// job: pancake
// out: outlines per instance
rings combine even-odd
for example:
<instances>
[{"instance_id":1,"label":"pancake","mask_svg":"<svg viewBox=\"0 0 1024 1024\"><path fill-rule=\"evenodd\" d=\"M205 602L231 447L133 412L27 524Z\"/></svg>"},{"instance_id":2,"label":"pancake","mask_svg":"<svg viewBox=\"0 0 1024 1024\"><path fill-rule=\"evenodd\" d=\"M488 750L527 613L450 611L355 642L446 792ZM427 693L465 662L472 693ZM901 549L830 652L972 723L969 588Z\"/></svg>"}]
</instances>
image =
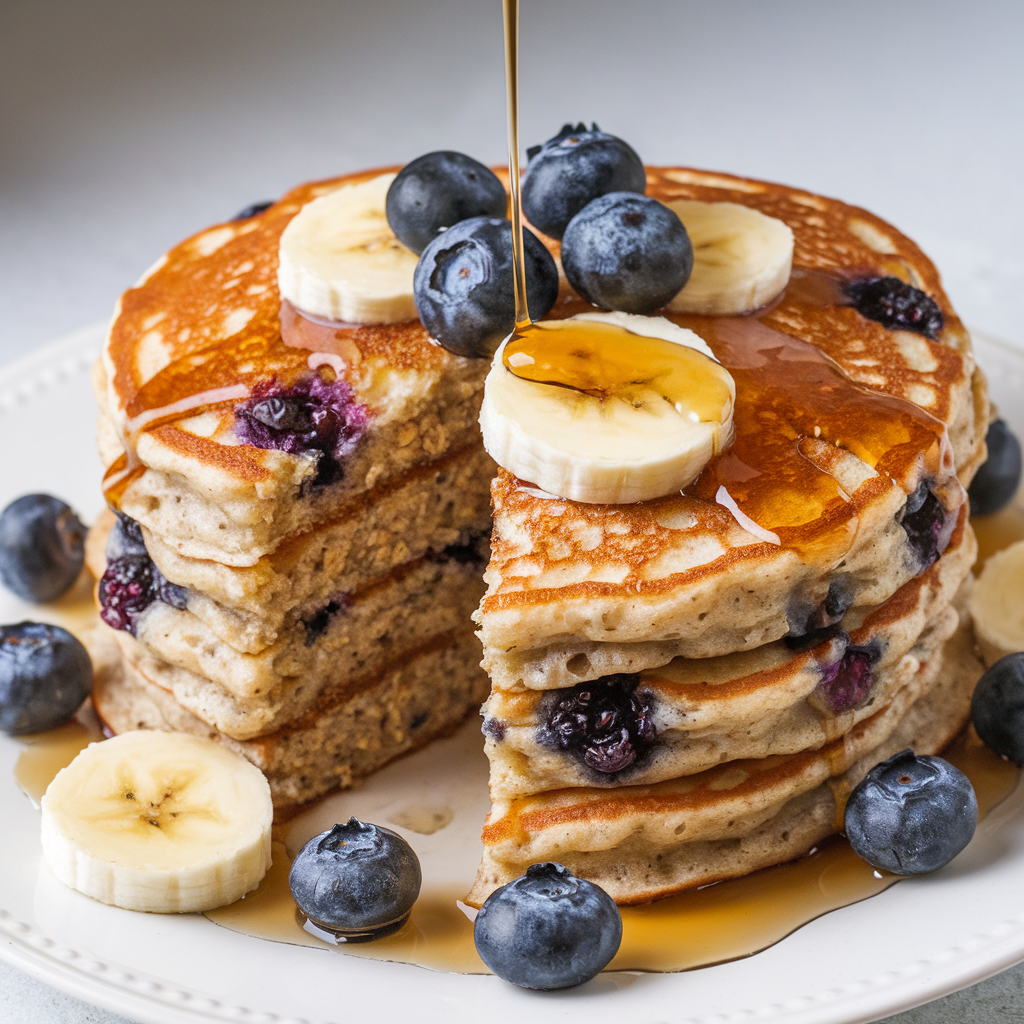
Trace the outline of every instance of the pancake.
<instances>
[{"instance_id":1,"label":"pancake","mask_svg":"<svg viewBox=\"0 0 1024 1024\"><path fill-rule=\"evenodd\" d=\"M156 599L134 619L134 634L119 633L127 657L137 661L145 653L150 656L161 685L173 692L185 708L237 739L247 739L274 731L306 713L324 690L373 673L438 637L466 627L483 591L480 575L486 560L486 539L480 536L474 544L421 556L347 593L336 593L331 603L276 632L276 641L253 652L234 648L191 611L201 596L191 592L183 609ZM110 517L93 529L91 568L101 576L106 564L106 556L95 557ZM114 558L122 541L115 525L113 541L106 546Z\"/></svg>"},{"instance_id":2,"label":"pancake","mask_svg":"<svg viewBox=\"0 0 1024 1024\"><path fill-rule=\"evenodd\" d=\"M297 187L260 216L215 226L172 248L119 302L94 380L101 414L98 446L109 471L105 483L108 500L184 556L239 566L251 565L291 535L332 519L338 506L409 470L478 441L477 419L486 362L451 355L433 342L419 322L360 328L319 337L326 353L283 343L276 275L279 234L304 203L339 186L371 178L377 171ZM322 485L317 478L324 459L241 443L235 413L241 402L271 383L288 387L307 377L316 363L322 376L343 367L344 379L335 381L353 438L336 478Z\"/></svg>"},{"instance_id":3,"label":"pancake","mask_svg":"<svg viewBox=\"0 0 1024 1024\"><path fill-rule=\"evenodd\" d=\"M479 668L479 642L468 630L441 638L377 676L354 682L344 691L323 695L320 703L303 718L267 736L243 741L232 739L189 713L166 691L146 677L145 668L123 657L112 631L101 626L90 639L89 648L95 667L93 701L99 717L113 733L149 728L190 733L215 739L250 760L268 777L277 818L286 817L301 805L368 775L391 760L451 732L478 707L486 693L487 679Z\"/></svg>"},{"instance_id":4,"label":"pancake","mask_svg":"<svg viewBox=\"0 0 1024 1024\"><path fill-rule=\"evenodd\" d=\"M493 486L495 525L485 598L478 613L487 670L498 687L545 686L548 679L577 670L577 678L598 678L631 658L635 666L662 664L673 656L710 657L753 648L808 628L836 585L848 592L853 606L879 606L940 553L964 496L963 491L983 457L988 408L983 379L976 370L967 334L952 310L933 266L909 239L865 211L788 187L678 169L650 169L647 194L666 201L681 198L742 203L785 221L795 233L794 275L782 296L768 308L746 317L667 316L701 336L736 378L736 441L683 493L629 506L591 505L545 496L503 471ZM942 310L945 324L937 340L905 331L892 331L854 310L844 290L848 282L887 274L924 288ZM559 316L582 310L580 300L560 303ZM941 534L922 546L933 521Z\"/></svg>"},{"instance_id":5,"label":"pancake","mask_svg":"<svg viewBox=\"0 0 1024 1024\"><path fill-rule=\"evenodd\" d=\"M840 829L846 796L874 764L909 746L921 754L940 752L955 736L968 719L971 694L983 668L973 652L969 625L963 624L938 655L920 669L915 687L834 743L810 753L730 763L710 771L653 786L600 790L572 789L495 804L483 834L485 852L469 902L479 906L494 889L520 875L530 863L552 858L603 887L621 904L641 903L790 860Z\"/></svg>"},{"instance_id":6,"label":"pancake","mask_svg":"<svg viewBox=\"0 0 1024 1024\"><path fill-rule=\"evenodd\" d=\"M957 627L957 614L949 603L971 571L977 548L968 527L935 565L902 588L889 602L865 616L850 614L822 642L796 653L782 641L748 652L701 661L682 659L630 676L615 676L603 682L613 688L623 685L645 705L652 736L639 746L640 755L624 768L610 772L598 771L587 762L585 745L563 748L551 723L566 694L593 689L597 682L555 692L493 690L483 709L485 744L491 767L491 796L497 800L562 788L586 786L606 788L647 783L698 773L728 760L793 753L823 747L890 702ZM612 709L616 702L613 696L605 700Z\"/></svg>"}]
</instances>

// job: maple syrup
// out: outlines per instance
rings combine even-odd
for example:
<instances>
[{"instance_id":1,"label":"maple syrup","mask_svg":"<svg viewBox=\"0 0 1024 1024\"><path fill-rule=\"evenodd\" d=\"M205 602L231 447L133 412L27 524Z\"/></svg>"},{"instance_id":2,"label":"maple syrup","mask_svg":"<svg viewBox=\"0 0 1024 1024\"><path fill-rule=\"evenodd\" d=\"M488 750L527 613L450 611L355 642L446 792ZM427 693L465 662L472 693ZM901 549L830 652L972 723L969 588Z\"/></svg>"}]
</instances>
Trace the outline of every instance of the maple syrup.
<instances>
[{"instance_id":1,"label":"maple syrup","mask_svg":"<svg viewBox=\"0 0 1024 1024\"><path fill-rule=\"evenodd\" d=\"M523 380L570 389L604 402L618 399L638 409L662 406L667 399L683 417L700 422L724 422L732 411L732 390L727 372L712 359L697 349L658 338L639 335L614 324L583 320L556 320L519 326L503 351L503 363L508 371Z\"/></svg>"},{"instance_id":2,"label":"maple syrup","mask_svg":"<svg viewBox=\"0 0 1024 1024\"><path fill-rule=\"evenodd\" d=\"M806 923L826 913L876 895L900 880L899 876L875 870L855 854L845 839L834 835L805 857L733 880L718 883L642 906L622 908L623 937L619 952L607 969L673 973L748 956L776 943ZM274 941L338 951L358 957L407 963L454 973L489 973L474 950L472 921L475 912L460 902L461 892L432 890L427 883L405 926L393 934L373 942L354 945L336 944L308 930L292 899L287 881L291 860L284 842L273 845L273 865L259 887L239 902L204 915L217 924L237 932ZM972 729L966 729L942 755L969 775L977 795L980 815L984 815L1014 790L1019 775L1015 766L986 749Z\"/></svg>"},{"instance_id":3,"label":"maple syrup","mask_svg":"<svg viewBox=\"0 0 1024 1024\"><path fill-rule=\"evenodd\" d=\"M64 726L46 732L18 738L26 746L15 763L14 776L18 785L34 804L38 806L50 783L60 770L68 765L89 744L104 737L98 722L89 712L84 712Z\"/></svg>"},{"instance_id":4,"label":"maple syrup","mask_svg":"<svg viewBox=\"0 0 1024 1024\"><path fill-rule=\"evenodd\" d=\"M1018 493L1014 500L1000 511L989 515L972 517L971 523L978 541L978 556L974 572L979 573L988 559L992 555L1018 541L1024 540L1024 493Z\"/></svg>"}]
</instances>

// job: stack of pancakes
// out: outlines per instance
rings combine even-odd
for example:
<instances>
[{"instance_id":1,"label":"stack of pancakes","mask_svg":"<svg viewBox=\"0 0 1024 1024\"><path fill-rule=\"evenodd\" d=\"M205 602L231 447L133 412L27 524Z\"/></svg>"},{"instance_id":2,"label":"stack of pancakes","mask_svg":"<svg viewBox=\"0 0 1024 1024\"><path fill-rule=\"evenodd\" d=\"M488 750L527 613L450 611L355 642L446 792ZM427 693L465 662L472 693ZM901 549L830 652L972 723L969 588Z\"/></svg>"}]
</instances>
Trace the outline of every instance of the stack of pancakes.
<instances>
[{"instance_id":1,"label":"stack of pancakes","mask_svg":"<svg viewBox=\"0 0 1024 1024\"><path fill-rule=\"evenodd\" d=\"M300 804L352 780L454 728L488 692L470 616L480 599L490 525L489 486L495 468L480 446L477 421L487 361L454 357L432 342L418 322L340 330L310 323L284 341L276 271L280 233L305 202L358 176L296 188L264 213L215 227L176 246L121 298L96 376L106 497L113 510L92 537L90 563L97 576L104 625L96 639L96 709L110 729L165 728L210 735L242 753L267 773L277 807ZM341 454L255 446L239 421L258 398L309 390L314 377L335 396L346 421Z\"/></svg>"},{"instance_id":2,"label":"stack of pancakes","mask_svg":"<svg viewBox=\"0 0 1024 1024\"><path fill-rule=\"evenodd\" d=\"M791 859L841 827L845 795L872 765L904 747L936 753L962 728L980 667L972 655L954 600L976 557L964 490L983 457L989 404L965 331L948 304L934 267L910 240L867 212L794 189L692 170L650 170L648 196L740 203L787 222L795 234L794 270L788 288L772 306L745 317L669 316L702 336L736 380L736 442L686 492L627 507L563 501L501 471L493 486L494 526L487 592L477 615L493 690L483 712L493 806L483 832L484 855L471 899L477 903L536 861L555 860L603 886L620 903L640 902ZM933 297L944 317L939 331L893 330L854 307L855 282L896 277Z\"/></svg>"}]
</instances>

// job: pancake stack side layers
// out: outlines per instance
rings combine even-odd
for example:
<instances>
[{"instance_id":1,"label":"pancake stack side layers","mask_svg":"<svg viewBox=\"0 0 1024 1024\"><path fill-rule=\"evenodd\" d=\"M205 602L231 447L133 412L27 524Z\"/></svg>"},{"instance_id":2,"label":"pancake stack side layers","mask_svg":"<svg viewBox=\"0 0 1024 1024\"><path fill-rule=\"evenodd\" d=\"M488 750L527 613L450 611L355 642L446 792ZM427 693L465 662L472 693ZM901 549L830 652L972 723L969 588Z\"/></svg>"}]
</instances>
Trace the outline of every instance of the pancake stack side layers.
<instances>
[{"instance_id":1,"label":"pancake stack side layers","mask_svg":"<svg viewBox=\"0 0 1024 1024\"><path fill-rule=\"evenodd\" d=\"M173 729L211 736L244 754L267 774L279 813L353 782L397 756L452 731L487 695L471 614L482 596L490 526L489 485L496 469L481 447L477 422L487 361L453 356L432 341L417 320L369 326L317 323L282 304L277 281L280 237L292 218L313 199L382 174L370 172L298 187L265 211L203 231L168 252L120 299L95 377L105 495L112 510L90 538L90 565L98 577L102 627L94 645L96 710L114 733L137 728Z\"/></svg>"},{"instance_id":2,"label":"pancake stack side layers","mask_svg":"<svg viewBox=\"0 0 1024 1024\"><path fill-rule=\"evenodd\" d=\"M492 690L483 712L493 806L483 831L484 853L471 899L476 904L537 861L554 860L605 887L620 904L642 902L795 858L841 827L846 795L873 765L908 745L919 753L939 752L964 725L980 669L957 598L977 554L964 491L985 456L984 438L990 415L984 380L974 365L970 339L948 302L935 269L911 240L864 210L793 188L686 169L648 169L647 194L670 205L677 200L742 204L786 223L794 234L793 268L787 287L770 305L742 316L661 315L701 336L735 380L735 442L680 493L631 505L588 504L555 497L501 469L493 485L494 524L486 594L477 613ZM858 283L895 277L932 299L941 315L925 324L897 324L856 301ZM555 315L568 316L591 308L566 292Z\"/></svg>"}]
</instances>

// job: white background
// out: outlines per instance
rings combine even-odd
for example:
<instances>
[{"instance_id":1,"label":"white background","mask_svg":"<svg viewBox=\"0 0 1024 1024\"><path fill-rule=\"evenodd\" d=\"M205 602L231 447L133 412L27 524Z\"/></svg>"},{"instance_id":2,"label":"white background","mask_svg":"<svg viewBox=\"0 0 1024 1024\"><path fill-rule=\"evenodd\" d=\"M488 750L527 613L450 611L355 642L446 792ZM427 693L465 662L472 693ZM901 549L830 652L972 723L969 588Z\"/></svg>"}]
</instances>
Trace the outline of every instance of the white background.
<instances>
[{"instance_id":1,"label":"white background","mask_svg":"<svg viewBox=\"0 0 1024 1024\"><path fill-rule=\"evenodd\" d=\"M434 148L455 148L492 163L505 159L500 0L0 0L0 363L108 314L116 297L170 244L256 200L272 198L301 180L406 160ZM916 239L938 264L953 302L966 322L1024 346L1024 260L1019 239L1024 228L1024 4L1003 0L838 3L832 0L522 0L523 146L542 141L567 120L590 120L628 140L648 163L688 164L784 181L871 208ZM906 1023L1024 1019L1024 972L1015 971L959 997L904 1016ZM35 987L0 967L0 1021L113 1020Z\"/></svg>"}]
</instances>

